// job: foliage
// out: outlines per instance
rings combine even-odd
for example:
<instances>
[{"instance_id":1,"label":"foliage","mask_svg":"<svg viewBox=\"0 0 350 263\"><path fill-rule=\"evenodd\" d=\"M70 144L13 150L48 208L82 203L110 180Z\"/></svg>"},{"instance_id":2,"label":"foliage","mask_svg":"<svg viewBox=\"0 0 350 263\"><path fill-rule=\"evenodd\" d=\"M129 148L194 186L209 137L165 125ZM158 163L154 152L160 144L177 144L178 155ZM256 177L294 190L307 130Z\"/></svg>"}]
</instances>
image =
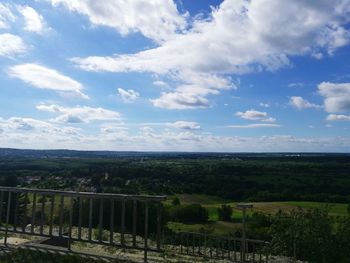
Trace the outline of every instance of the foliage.
<instances>
[{"instance_id":1,"label":"foliage","mask_svg":"<svg viewBox=\"0 0 350 263\"><path fill-rule=\"evenodd\" d=\"M289 257L295 257L300 260L304 260L310 262L324 263L341 262L349 262L350 254L350 217L334 217L329 215L329 207L315 209L300 209L294 210L290 213L283 212L281 211L272 216L270 216L260 213L255 213L250 217L248 225L250 236L267 239L271 239L271 252L277 255L285 255Z\"/></svg>"},{"instance_id":2,"label":"foliage","mask_svg":"<svg viewBox=\"0 0 350 263\"><path fill-rule=\"evenodd\" d=\"M175 197L172 201L172 205L175 206L180 205L180 199L177 197Z\"/></svg>"},{"instance_id":3,"label":"foliage","mask_svg":"<svg viewBox=\"0 0 350 263\"><path fill-rule=\"evenodd\" d=\"M16 157L8 158L4 157L0 158L0 185L15 186L25 186L43 188L110 192L115 193L146 194L164 194L168 195L181 193L194 194L205 194L233 200L268 201L306 201L339 202L350 203L350 176L348 172L350 168L350 156L331 154L325 155L285 156L237 154L196 154L188 155L180 154L162 154L147 156L132 156L116 158L60 158L56 157L42 158L24 158ZM27 178L33 176L41 179L30 183Z\"/></svg>"},{"instance_id":4,"label":"foliage","mask_svg":"<svg viewBox=\"0 0 350 263\"><path fill-rule=\"evenodd\" d=\"M230 205L222 204L220 208L218 208L219 219L223 221L231 221L232 214L233 210L231 206Z\"/></svg>"},{"instance_id":5,"label":"foliage","mask_svg":"<svg viewBox=\"0 0 350 263\"><path fill-rule=\"evenodd\" d=\"M169 214L169 221L187 223L203 223L208 222L208 213L206 209L200 205L198 204L192 204L190 205L179 205L170 207L168 212Z\"/></svg>"}]
</instances>

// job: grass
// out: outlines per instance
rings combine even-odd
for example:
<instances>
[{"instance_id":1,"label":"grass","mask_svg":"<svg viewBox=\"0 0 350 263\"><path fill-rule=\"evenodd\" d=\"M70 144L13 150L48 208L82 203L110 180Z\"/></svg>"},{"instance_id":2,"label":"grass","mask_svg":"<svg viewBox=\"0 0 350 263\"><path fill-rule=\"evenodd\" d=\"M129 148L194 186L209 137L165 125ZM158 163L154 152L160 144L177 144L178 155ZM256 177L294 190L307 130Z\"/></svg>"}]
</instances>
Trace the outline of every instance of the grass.
<instances>
[{"instance_id":1,"label":"grass","mask_svg":"<svg viewBox=\"0 0 350 263\"><path fill-rule=\"evenodd\" d=\"M227 200L216 196L197 194L180 194L178 195L168 196L168 197L166 202L170 204L175 197L179 198L181 204L199 204L203 205L218 204L226 203L231 201L232 200Z\"/></svg>"},{"instance_id":2,"label":"grass","mask_svg":"<svg viewBox=\"0 0 350 263\"><path fill-rule=\"evenodd\" d=\"M240 224L231 222L215 221L217 222L210 222L206 224L187 224L176 222L168 222L167 227L172 230L176 232L184 231L187 232L196 232L212 234L219 235L227 235L230 233L235 231L235 230L240 228Z\"/></svg>"},{"instance_id":3,"label":"grass","mask_svg":"<svg viewBox=\"0 0 350 263\"><path fill-rule=\"evenodd\" d=\"M227 200L213 196L205 195L197 195L182 194L176 195L179 199L181 204L191 204L195 203L200 204L207 209L208 213L209 221L207 224L186 224L171 222L167 223L169 228L175 231L184 231L203 232L221 235L224 235L233 232L241 227L242 213L241 211L237 209L237 202L233 202L232 200ZM321 208L329 206L330 210L330 215L335 216L345 216L348 214L347 209L348 204L334 203L330 204L319 202L297 201L288 201L284 202L252 202L254 208L247 210L247 216L251 215L255 212L260 212L268 214L275 214L280 210L288 212L299 207L307 209L310 208ZM223 203L233 207L232 222L227 222L219 221L218 209ZM170 203L174 196L173 196L168 199Z\"/></svg>"}]
</instances>

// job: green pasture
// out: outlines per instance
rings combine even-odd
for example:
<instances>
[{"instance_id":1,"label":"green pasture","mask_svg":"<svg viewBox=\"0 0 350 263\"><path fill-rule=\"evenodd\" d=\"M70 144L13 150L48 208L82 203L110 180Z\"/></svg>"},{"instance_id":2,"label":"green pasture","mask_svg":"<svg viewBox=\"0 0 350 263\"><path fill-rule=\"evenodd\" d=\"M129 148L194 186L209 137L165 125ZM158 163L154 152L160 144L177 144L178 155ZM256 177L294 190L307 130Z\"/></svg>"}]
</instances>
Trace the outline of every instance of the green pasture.
<instances>
[{"instance_id":1,"label":"green pasture","mask_svg":"<svg viewBox=\"0 0 350 263\"><path fill-rule=\"evenodd\" d=\"M203 232L221 235L227 234L241 228L242 212L237 207L238 202L235 202L212 196L206 195L197 195L181 194L175 196L179 199L181 204L191 204L195 203L200 204L208 210L209 223L205 224L185 224L173 222L168 223L169 228L175 231L184 231ZM248 216L256 212L261 212L267 214L274 214L281 210L285 212L289 212L300 207L304 209L315 208L321 208L328 207L330 210L330 215L335 216L345 216L348 214L347 210L348 204L332 203L331 204L319 202L297 201L288 201L284 202L252 202L254 208L246 210ZM233 207L232 222L227 222L219 221L218 208L223 204L229 205ZM167 204L170 204L174 196L168 198Z\"/></svg>"}]
</instances>

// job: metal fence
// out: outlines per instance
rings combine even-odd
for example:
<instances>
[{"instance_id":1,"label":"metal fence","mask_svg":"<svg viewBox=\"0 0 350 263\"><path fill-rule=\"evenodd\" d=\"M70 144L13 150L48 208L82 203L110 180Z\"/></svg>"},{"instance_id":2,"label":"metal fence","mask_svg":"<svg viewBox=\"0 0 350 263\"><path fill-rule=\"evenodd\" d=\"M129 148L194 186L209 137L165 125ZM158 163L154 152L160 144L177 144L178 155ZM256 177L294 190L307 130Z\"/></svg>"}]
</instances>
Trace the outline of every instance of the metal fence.
<instances>
[{"instance_id":1,"label":"metal fence","mask_svg":"<svg viewBox=\"0 0 350 263\"><path fill-rule=\"evenodd\" d=\"M73 241L85 242L129 249L144 250L144 261L147 262L147 255L148 251L161 252L161 222L162 206L161 202L165 200L166 196L123 195L117 194L95 193L18 188L0 187L0 231L5 233L4 242L6 246L9 233L15 233L50 238L66 242L69 250ZM150 243L150 236L154 237Z\"/></svg>"},{"instance_id":2,"label":"metal fence","mask_svg":"<svg viewBox=\"0 0 350 263\"><path fill-rule=\"evenodd\" d=\"M269 253L268 255L269 242L259 240L247 239L245 241L241 238L227 237L212 235L203 233L187 232L181 232L170 242L167 243L173 243L172 248L180 251L175 251L182 254L220 260L226 260L234 262L267 263L269 262Z\"/></svg>"}]
</instances>

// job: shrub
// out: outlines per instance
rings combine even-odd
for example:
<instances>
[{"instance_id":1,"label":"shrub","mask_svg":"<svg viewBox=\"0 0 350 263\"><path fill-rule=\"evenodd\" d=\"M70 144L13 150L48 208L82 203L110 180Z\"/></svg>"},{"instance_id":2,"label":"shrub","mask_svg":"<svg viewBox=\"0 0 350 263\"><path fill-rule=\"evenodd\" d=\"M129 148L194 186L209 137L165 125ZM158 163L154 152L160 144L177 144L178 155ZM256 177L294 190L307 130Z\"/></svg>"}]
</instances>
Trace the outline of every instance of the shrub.
<instances>
[{"instance_id":1,"label":"shrub","mask_svg":"<svg viewBox=\"0 0 350 263\"><path fill-rule=\"evenodd\" d=\"M218 208L219 219L223 221L231 221L231 218L233 210L231 206L229 205L222 204L220 208Z\"/></svg>"},{"instance_id":2,"label":"shrub","mask_svg":"<svg viewBox=\"0 0 350 263\"><path fill-rule=\"evenodd\" d=\"M179 205L171 207L169 211L169 217L170 221L186 223L203 223L208 222L208 213L206 209L200 205L198 204L192 204L190 205Z\"/></svg>"}]
</instances>

